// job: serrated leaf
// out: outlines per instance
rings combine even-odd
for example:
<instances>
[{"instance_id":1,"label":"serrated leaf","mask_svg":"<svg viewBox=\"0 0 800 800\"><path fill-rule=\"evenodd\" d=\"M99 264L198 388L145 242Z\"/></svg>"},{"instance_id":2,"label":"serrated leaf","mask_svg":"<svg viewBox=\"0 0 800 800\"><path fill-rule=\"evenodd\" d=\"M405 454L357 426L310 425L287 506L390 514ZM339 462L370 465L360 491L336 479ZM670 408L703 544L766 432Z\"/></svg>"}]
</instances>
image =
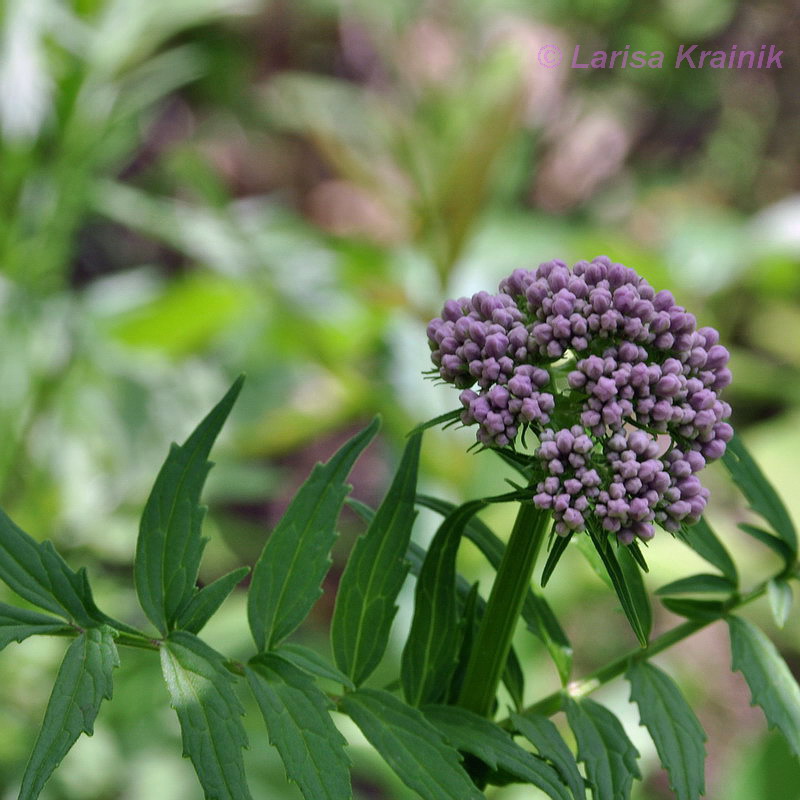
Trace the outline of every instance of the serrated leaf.
<instances>
[{"instance_id":1,"label":"serrated leaf","mask_svg":"<svg viewBox=\"0 0 800 800\"><path fill-rule=\"evenodd\" d=\"M66 563L50 541L38 542L17 526L4 512L0 509L0 579L21 597L39 607L75 622L82 627L90 627L97 622L96 610L89 591L85 571L74 572Z\"/></svg>"},{"instance_id":2,"label":"serrated leaf","mask_svg":"<svg viewBox=\"0 0 800 800\"><path fill-rule=\"evenodd\" d=\"M331 628L331 642L336 665L359 686L377 667L387 647L392 623L397 611L396 601L408 573L409 565L405 558L415 517L414 505L421 440L421 432L409 438L399 467L387 494L364 535L358 539L340 581Z\"/></svg>"},{"instance_id":3,"label":"serrated leaf","mask_svg":"<svg viewBox=\"0 0 800 800\"><path fill-rule=\"evenodd\" d=\"M321 584L331 565L330 551L337 535L335 527L344 499L351 489L345 481L357 458L377 432L380 421L377 417L369 426L349 440L324 464L317 464L290 504L287 510L270 536L255 566L248 596L248 618L252 634L259 652L275 647L303 621L321 593Z\"/></svg>"},{"instance_id":4,"label":"serrated leaf","mask_svg":"<svg viewBox=\"0 0 800 800\"><path fill-rule=\"evenodd\" d=\"M540 581L542 587L545 587L554 570L567 548L575 532L571 531L566 536L553 535L552 544L550 548L546 562L543 568Z\"/></svg>"},{"instance_id":5,"label":"serrated leaf","mask_svg":"<svg viewBox=\"0 0 800 800\"><path fill-rule=\"evenodd\" d=\"M266 723L270 741L277 749L285 766L287 778L297 784L306 800L347 800L352 797L349 769L350 761L345 752L346 741L336 728L329 714L332 705L326 696L302 670L275 654L263 654L253 659L245 669L246 676Z\"/></svg>"},{"instance_id":6,"label":"serrated leaf","mask_svg":"<svg viewBox=\"0 0 800 800\"><path fill-rule=\"evenodd\" d=\"M746 448L739 436L735 435L728 444L723 459L726 468L749 502L752 509L766 520L790 549L795 558L798 551L797 535L795 528L787 509L776 492Z\"/></svg>"},{"instance_id":7,"label":"serrated leaf","mask_svg":"<svg viewBox=\"0 0 800 800\"><path fill-rule=\"evenodd\" d=\"M173 628L180 611L190 601L196 590L195 585L205 542L201 535L201 524L206 509L199 504L202 489L211 466L208 455L241 389L244 377L239 377L222 399L202 421L182 445L173 444L154 484L142 515L136 549L134 575L137 594L144 613L164 636Z\"/></svg>"},{"instance_id":8,"label":"serrated leaf","mask_svg":"<svg viewBox=\"0 0 800 800\"><path fill-rule=\"evenodd\" d=\"M207 800L250 800L243 764L242 749L247 747L247 737L240 718L244 711L236 696L234 689L235 679L225 666L225 658L192 634L185 631L173 631L161 647L162 672L170 695L171 705L176 711L181 727L184 757L190 758Z\"/></svg>"},{"instance_id":9,"label":"serrated leaf","mask_svg":"<svg viewBox=\"0 0 800 800\"><path fill-rule=\"evenodd\" d=\"M788 568L794 564L795 554L785 541L759 527L745 523L740 523L736 526L766 546L779 556Z\"/></svg>"},{"instance_id":10,"label":"serrated leaf","mask_svg":"<svg viewBox=\"0 0 800 800\"><path fill-rule=\"evenodd\" d=\"M475 786L460 765L460 757L456 750L449 746L442 735L418 709L411 707L386 691L363 688L342 697L339 708L349 715L382 757L404 783L426 800L481 800L484 796Z\"/></svg>"},{"instance_id":11,"label":"serrated leaf","mask_svg":"<svg viewBox=\"0 0 800 800\"><path fill-rule=\"evenodd\" d=\"M250 571L248 567L241 567L222 576L194 594L190 601L180 612L176 621L176 627L196 634L201 630L235 588Z\"/></svg>"},{"instance_id":12,"label":"serrated leaf","mask_svg":"<svg viewBox=\"0 0 800 800\"><path fill-rule=\"evenodd\" d=\"M724 602L715 600L707 600L687 599L671 597L664 597L661 601L664 606L673 613L693 620L706 621L717 619L721 617L725 612L725 606Z\"/></svg>"},{"instance_id":13,"label":"serrated leaf","mask_svg":"<svg viewBox=\"0 0 800 800\"><path fill-rule=\"evenodd\" d=\"M486 505L485 501L477 500L463 505L447 516L440 526L431 543L417 581L412 623L402 655L401 680L406 698L412 706L438 701L449 682L455 667L459 644L458 606L456 590L456 559L458 547L467 521L480 509Z\"/></svg>"},{"instance_id":14,"label":"serrated leaf","mask_svg":"<svg viewBox=\"0 0 800 800\"><path fill-rule=\"evenodd\" d=\"M793 594L792 589L788 581L782 579L774 578L769 581L767 585L769 604L776 624L779 628L783 628L790 614L793 602Z\"/></svg>"},{"instance_id":15,"label":"serrated leaf","mask_svg":"<svg viewBox=\"0 0 800 800\"><path fill-rule=\"evenodd\" d=\"M676 795L676 800L697 800L705 791L704 768L706 753L704 744L706 736L696 716L673 680L665 673L653 665L645 662L632 664L625 676L631 684L631 698L638 706L642 725L647 728L655 744L661 762L669 775L671 787Z\"/></svg>"},{"instance_id":16,"label":"serrated leaf","mask_svg":"<svg viewBox=\"0 0 800 800\"><path fill-rule=\"evenodd\" d=\"M102 700L112 697L112 670L120 664L114 640L114 631L107 626L88 628L72 642L66 653L56 678L41 728L25 770L18 800L35 800L52 773L69 751L81 733L92 734L94 723Z\"/></svg>"},{"instance_id":17,"label":"serrated leaf","mask_svg":"<svg viewBox=\"0 0 800 800\"><path fill-rule=\"evenodd\" d=\"M732 669L741 671L751 691L753 705L757 704L762 708L770 728L776 727L780 730L795 755L800 757L800 687L775 646L762 631L749 622L738 616L729 616L727 620L730 632L732 655Z\"/></svg>"},{"instance_id":18,"label":"serrated leaf","mask_svg":"<svg viewBox=\"0 0 800 800\"><path fill-rule=\"evenodd\" d=\"M701 573L673 581L657 589L655 594L660 596L669 595L701 593L725 593L729 594L736 589L728 578L715 574Z\"/></svg>"},{"instance_id":19,"label":"serrated leaf","mask_svg":"<svg viewBox=\"0 0 800 800\"><path fill-rule=\"evenodd\" d=\"M621 557L630 559L630 563L620 563L614 553L610 539L606 532L590 525L589 533L632 629L643 647L647 645L649 635L652 624L652 613L639 569L629 554L623 553Z\"/></svg>"},{"instance_id":20,"label":"serrated leaf","mask_svg":"<svg viewBox=\"0 0 800 800\"><path fill-rule=\"evenodd\" d=\"M593 788L593 795L596 800L625 800L629 798L633 780L641 777L637 764L638 752L630 741L617 717L603 706L587 698L577 702L567 697L566 704L567 718L576 738L578 749L578 759L585 764L587 777Z\"/></svg>"},{"instance_id":21,"label":"serrated leaf","mask_svg":"<svg viewBox=\"0 0 800 800\"><path fill-rule=\"evenodd\" d=\"M544 597L530 587L526 593L522 611L522 616L529 631L539 638L545 646L553 660L563 684L568 681L572 664L572 646ZM505 545L484 522L477 517L472 517L466 526L464 534L480 551L496 570L502 561ZM417 495L417 503L438 513L446 516L456 508L455 504L425 495Z\"/></svg>"},{"instance_id":22,"label":"serrated leaf","mask_svg":"<svg viewBox=\"0 0 800 800\"><path fill-rule=\"evenodd\" d=\"M713 530L704 518L700 518L697 522L687 528L683 528L677 533L684 542L709 563L717 567L736 587L738 584L738 573L735 565L729 554Z\"/></svg>"},{"instance_id":23,"label":"serrated leaf","mask_svg":"<svg viewBox=\"0 0 800 800\"><path fill-rule=\"evenodd\" d=\"M314 676L326 678L341 684L350 689L356 689L349 677L332 665L321 655L314 650L295 643L283 643L275 652L309 674Z\"/></svg>"},{"instance_id":24,"label":"serrated leaf","mask_svg":"<svg viewBox=\"0 0 800 800\"><path fill-rule=\"evenodd\" d=\"M32 635L52 633L56 631L68 630L63 620L48 616L32 610L19 608L0 602L0 651L13 641L20 642Z\"/></svg>"},{"instance_id":25,"label":"serrated leaf","mask_svg":"<svg viewBox=\"0 0 800 800\"><path fill-rule=\"evenodd\" d=\"M474 755L494 770L501 769L522 781L538 787L554 800L570 800L571 796L556 770L544 761L525 750L515 743L511 736L496 724L466 709L453 706L431 705L423 708L424 715L439 729L454 748Z\"/></svg>"},{"instance_id":26,"label":"serrated leaf","mask_svg":"<svg viewBox=\"0 0 800 800\"><path fill-rule=\"evenodd\" d=\"M555 725L547 717L537 714L527 713L525 714L512 714L511 719L516 729L530 742L534 745L542 757L552 762L560 774L563 780L570 789L575 800L585 800L586 796L584 781L580 773L574 756L564 741Z\"/></svg>"}]
</instances>

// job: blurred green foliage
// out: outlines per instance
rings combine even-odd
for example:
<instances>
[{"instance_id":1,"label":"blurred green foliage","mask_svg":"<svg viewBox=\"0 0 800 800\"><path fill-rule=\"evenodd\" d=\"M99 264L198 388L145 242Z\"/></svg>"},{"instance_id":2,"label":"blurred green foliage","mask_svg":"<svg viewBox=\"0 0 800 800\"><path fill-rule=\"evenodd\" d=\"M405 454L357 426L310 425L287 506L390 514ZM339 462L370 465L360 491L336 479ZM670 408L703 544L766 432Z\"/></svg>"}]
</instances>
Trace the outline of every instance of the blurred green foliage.
<instances>
[{"instance_id":1,"label":"blurred green foliage","mask_svg":"<svg viewBox=\"0 0 800 800\"><path fill-rule=\"evenodd\" d=\"M133 596L126 593L139 511L169 441L181 439L235 373L250 377L209 485L211 541L202 579L212 580L243 560L251 564L290 496L315 462L378 410L386 417L385 435L354 475L357 497L379 498L405 432L415 423L455 406L455 398L420 379L428 359L423 327L445 297L492 288L506 272L556 257L573 260L605 253L630 265L719 329L732 352L734 421L798 518L796 479L800 424L800 191L798 184L798 21L788 6L739 0L664 0L647 7L624 0L525 3L512 0L259 2L255 0L1 0L0 28L0 503L23 527L92 567L99 598L116 616L135 615ZM127 651L119 675L121 699L111 703L94 739L81 741L45 792L53 800L197 796L190 765L180 762L176 724L149 690L158 680L145 660ZM724 638L710 633L669 656L710 734L709 798L758 797L797 783L797 766L763 726L736 677L709 686L705 675L726 672ZM600 48L674 49L688 41L721 48L773 42L786 51L783 70L764 71L543 69L535 59L540 46ZM11 793L31 745L62 643L29 641L0 657L0 795ZM568 621L579 669L590 669L630 641L608 593L580 561L573 561L574 580L547 585L553 603ZM502 489L505 474L489 455L467 456L468 432L428 433L422 462L428 484L457 500ZM771 559L734 529L745 513L718 471L710 515L736 554L748 556L755 573ZM252 712L249 773L257 796L295 797ZM408 796L367 747L355 746L358 798ZM243 598L235 594L208 631L232 655L245 646ZM685 574L692 557L662 533L650 551L660 582ZM535 643L521 635L518 646L545 693L556 684ZM639 796L654 800L671 796L654 760ZM333 607L326 595L302 637L318 644ZM778 639L791 665L800 663L800 629L791 622ZM481 561L464 545L463 569L476 575ZM511 523L495 508L485 519L502 533ZM348 547L358 526L344 517L342 548ZM512 785L492 795L507 800L521 796ZM422 515L418 535L429 533L432 519ZM400 616L396 645L409 618Z\"/></svg>"}]
</instances>

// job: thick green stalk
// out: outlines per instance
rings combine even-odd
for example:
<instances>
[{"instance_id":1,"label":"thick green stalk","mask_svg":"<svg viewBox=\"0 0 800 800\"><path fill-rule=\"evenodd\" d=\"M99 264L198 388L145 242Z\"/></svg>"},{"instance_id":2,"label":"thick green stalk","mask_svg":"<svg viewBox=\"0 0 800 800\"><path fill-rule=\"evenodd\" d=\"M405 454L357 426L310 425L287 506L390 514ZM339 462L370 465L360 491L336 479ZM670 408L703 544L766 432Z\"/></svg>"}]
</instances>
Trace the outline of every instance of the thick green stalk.
<instances>
[{"instance_id":1,"label":"thick green stalk","mask_svg":"<svg viewBox=\"0 0 800 800\"><path fill-rule=\"evenodd\" d=\"M524 598L529 587L536 558L551 521L550 513L537 508L530 502L520 503L519 511L495 579L470 657L458 701L459 705L483 716L489 716L507 659L516 625L521 613Z\"/></svg>"}]
</instances>

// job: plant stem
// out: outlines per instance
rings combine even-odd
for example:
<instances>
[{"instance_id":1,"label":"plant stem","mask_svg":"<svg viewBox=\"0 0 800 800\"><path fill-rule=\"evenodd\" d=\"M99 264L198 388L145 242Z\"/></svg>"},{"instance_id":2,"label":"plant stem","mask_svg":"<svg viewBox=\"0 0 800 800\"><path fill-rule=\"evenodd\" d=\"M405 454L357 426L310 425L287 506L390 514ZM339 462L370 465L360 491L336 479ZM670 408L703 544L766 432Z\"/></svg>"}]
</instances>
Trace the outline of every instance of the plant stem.
<instances>
[{"instance_id":1,"label":"plant stem","mask_svg":"<svg viewBox=\"0 0 800 800\"><path fill-rule=\"evenodd\" d=\"M766 593L768 582L767 580L745 594L735 595L720 614L703 619L688 620L651 641L646 648L637 648L626 653L594 671L582 679L572 682L564 689L556 691L524 709L523 713L543 714L548 716L560 711L565 695L575 699L584 697L625 672L633 663L647 660L726 616L732 612L762 596ZM510 720L505 720L499 724L504 727L510 727Z\"/></svg>"},{"instance_id":2,"label":"plant stem","mask_svg":"<svg viewBox=\"0 0 800 800\"><path fill-rule=\"evenodd\" d=\"M490 716L500 679L505 667L514 631L522 609L524 598L529 586L537 555L551 520L549 512L537 508L530 502L522 502L491 591L486 610L481 621L475 643L472 650L458 701L459 705L483 716Z\"/></svg>"}]
</instances>

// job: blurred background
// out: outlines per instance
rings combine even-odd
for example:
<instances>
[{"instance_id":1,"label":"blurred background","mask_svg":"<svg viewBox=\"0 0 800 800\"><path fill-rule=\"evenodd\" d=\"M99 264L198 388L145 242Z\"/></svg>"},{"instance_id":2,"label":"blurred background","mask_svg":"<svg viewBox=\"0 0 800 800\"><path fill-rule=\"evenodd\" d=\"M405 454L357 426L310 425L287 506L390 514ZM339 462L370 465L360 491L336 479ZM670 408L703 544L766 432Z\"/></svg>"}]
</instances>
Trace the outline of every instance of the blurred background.
<instances>
[{"instance_id":1,"label":"blurred background","mask_svg":"<svg viewBox=\"0 0 800 800\"><path fill-rule=\"evenodd\" d=\"M800 60L800 9L796 3L714 0L516 2L510 0L0 0L0 505L32 536L53 539L74 567L87 563L100 607L131 622L143 622L130 585L139 512L171 440L182 440L241 371L249 381L214 453L203 582L254 560L289 499L312 466L380 411L384 430L353 472L354 496L378 504L410 426L459 405L454 392L421 379L429 365L425 326L446 298L494 288L513 268L605 254L635 268L658 289L667 288L705 324L717 326L732 353L734 424L800 520L797 469L800 440ZM124 650L113 703L104 705L93 739L81 738L42 796L53 800L189 800L200 795L152 654ZM800 797L799 766L764 723L739 675L730 676L726 629L719 623L658 660L683 686L708 732L708 797L717 800ZM14 798L65 643L33 638L0 654L0 798ZM574 551L564 557L546 593L575 646L576 677L636 644L611 594ZM421 486L457 502L503 489L506 471L491 454L466 454L472 431L427 432ZM778 560L734 527L747 514L721 469L712 468L710 519L743 568L746 587L768 576ZM673 795L621 680L597 695L621 716L643 757L637 800L666 800ZM713 49L782 48L782 70L673 69L679 43ZM298 800L301 793L286 783L256 710L249 706L247 762L254 796ZM353 761L356 800L404 800L411 796L342 717ZM345 511L327 591L297 639L328 653L326 636L337 578L360 523ZM210 643L235 658L249 653L242 585L203 633ZM574 45L583 53L624 48L666 52L664 69L570 70ZM648 550L651 588L702 567L698 559L662 531ZM537 641L519 631L530 702L557 687L556 673ZM800 621L776 631L764 601L746 612L766 627L793 668L800 668ZM409 618L409 586L387 665L375 685L391 678ZM487 590L492 573L466 543L460 567ZM565 63L546 69L536 58L544 44L561 48ZM497 507L484 518L505 537L513 511ZM536 798L536 790L507 787L488 794L498 800ZM437 520L424 513L415 534L424 545ZM658 631L677 619L657 608Z\"/></svg>"}]
</instances>

